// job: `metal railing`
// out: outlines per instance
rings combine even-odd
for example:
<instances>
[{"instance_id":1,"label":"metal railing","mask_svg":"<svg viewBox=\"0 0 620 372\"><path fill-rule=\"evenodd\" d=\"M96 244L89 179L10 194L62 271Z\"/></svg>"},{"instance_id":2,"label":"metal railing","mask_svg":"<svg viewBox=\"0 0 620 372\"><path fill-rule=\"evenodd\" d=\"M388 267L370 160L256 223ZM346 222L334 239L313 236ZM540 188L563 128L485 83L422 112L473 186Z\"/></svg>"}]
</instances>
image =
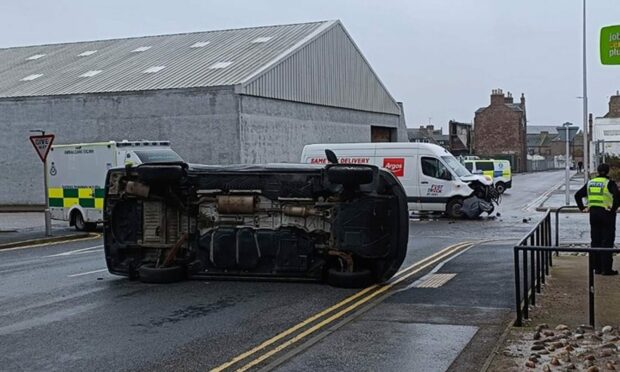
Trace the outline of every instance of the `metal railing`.
<instances>
[{"instance_id":1,"label":"metal railing","mask_svg":"<svg viewBox=\"0 0 620 372\"><path fill-rule=\"evenodd\" d=\"M532 246L541 247L539 246L549 247L552 245L551 236L551 217L550 210L547 210L544 216L541 220L514 248L515 290L517 319L515 323L516 326L521 326L523 317L528 318L529 314L529 304L535 305L536 301L536 293L541 293L541 285L545 283L545 278L549 273L549 267L552 266L552 258L551 251L544 251L532 249ZM523 286L523 292L521 295L521 286Z\"/></svg>"},{"instance_id":2,"label":"metal railing","mask_svg":"<svg viewBox=\"0 0 620 372\"><path fill-rule=\"evenodd\" d=\"M595 327L595 303L594 299L595 291L594 284L593 253L620 253L620 249L604 248L593 248L561 247L559 240L559 214L562 209L577 208L573 206L559 207L555 214L555 245L552 244L550 211L548 209L543 218L514 248L515 288L516 309L517 317L514 326L522 326L523 320L529 318L529 305L536 305L536 295L541 293L541 286L545 283L546 277L549 273L549 269L552 264L552 252L588 253L588 294L589 320L590 326Z\"/></svg>"}]
</instances>

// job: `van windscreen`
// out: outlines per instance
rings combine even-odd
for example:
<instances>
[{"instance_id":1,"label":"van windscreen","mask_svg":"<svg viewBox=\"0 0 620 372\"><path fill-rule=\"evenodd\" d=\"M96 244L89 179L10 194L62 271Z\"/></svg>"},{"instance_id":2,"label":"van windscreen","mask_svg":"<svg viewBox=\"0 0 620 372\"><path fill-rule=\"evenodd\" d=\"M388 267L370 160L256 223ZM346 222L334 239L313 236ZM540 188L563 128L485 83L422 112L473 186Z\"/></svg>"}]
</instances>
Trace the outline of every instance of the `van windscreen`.
<instances>
[{"instance_id":1,"label":"van windscreen","mask_svg":"<svg viewBox=\"0 0 620 372\"><path fill-rule=\"evenodd\" d=\"M470 175L472 174L453 156L442 156L443 161L444 161L449 168L452 169L455 174L459 177L471 176Z\"/></svg>"}]
</instances>

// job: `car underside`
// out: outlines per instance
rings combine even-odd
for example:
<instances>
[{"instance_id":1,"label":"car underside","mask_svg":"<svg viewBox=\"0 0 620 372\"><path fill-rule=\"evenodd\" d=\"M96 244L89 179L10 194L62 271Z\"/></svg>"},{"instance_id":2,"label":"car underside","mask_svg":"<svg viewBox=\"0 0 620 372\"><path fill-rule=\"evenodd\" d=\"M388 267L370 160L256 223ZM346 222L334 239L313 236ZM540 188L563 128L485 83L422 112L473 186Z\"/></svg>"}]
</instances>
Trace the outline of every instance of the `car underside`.
<instances>
[{"instance_id":1,"label":"car underside","mask_svg":"<svg viewBox=\"0 0 620 372\"><path fill-rule=\"evenodd\" d=\"M104 211L104 238L106 261L110 272L149 282L171 282L187 278L319 281L342 287L359 287L387 280L397 272L406 255L408 236L408 220L406 196L401 184L391 173L373 166L332 164L324 166L289 164L238 166L204 166L181 163L143 165L109 170L106 180Z\"/></svg>"}]
</instances>

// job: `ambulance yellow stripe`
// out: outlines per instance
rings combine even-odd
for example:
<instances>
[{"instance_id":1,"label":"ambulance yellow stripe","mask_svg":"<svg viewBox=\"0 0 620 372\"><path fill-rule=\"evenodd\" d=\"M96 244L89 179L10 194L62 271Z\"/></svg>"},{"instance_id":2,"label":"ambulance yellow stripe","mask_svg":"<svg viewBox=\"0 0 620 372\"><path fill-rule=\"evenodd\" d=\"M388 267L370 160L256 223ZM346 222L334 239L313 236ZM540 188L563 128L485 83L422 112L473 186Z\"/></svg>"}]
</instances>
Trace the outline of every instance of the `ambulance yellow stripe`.
<instances>
[{"instance_id":1,"label":"ambulance yellow stripe","mask_svg":"<svg viewBox=\"0 0 620 372\"><path fill-rule=\"evenodd\" d=\"M61 188L50 188L49 187L48 192L50 198L63 198L63 189Z\"/></svg>"}]
</instances>

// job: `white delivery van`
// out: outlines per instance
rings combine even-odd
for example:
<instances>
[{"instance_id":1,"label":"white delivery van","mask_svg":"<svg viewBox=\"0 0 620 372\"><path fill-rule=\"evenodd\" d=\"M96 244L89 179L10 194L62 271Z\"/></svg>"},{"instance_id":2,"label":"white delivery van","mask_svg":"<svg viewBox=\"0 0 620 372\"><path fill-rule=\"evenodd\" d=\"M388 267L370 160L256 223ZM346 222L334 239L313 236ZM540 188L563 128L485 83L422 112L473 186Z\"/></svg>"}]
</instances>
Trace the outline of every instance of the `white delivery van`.
<instances>
[{"instance_id":1,"label":"white delivery van","mask_svg":"<svg viewBox=\"0 0 620 372\"><path fill-rule=\"evenodd\" d=\"M401 142L403 143L356 143L334 144L314 144L305 146L302 153L301 163L327 164L325 149L333 151L338 158L339 163L362 164L370 164L388 169L399 179L407 192L409 209L415 211L431 211L444 212L451 217L476 217L484 212L491 213L494 209L493 203L498 203L498 194L492 186L492 181L480 175L472 175L455 157L442 147L433 144Z\"/></svg>"},{"instance_id":2,"label":"white delivery van","mask_svg":"<svg viewBox=\"0 0 620 372\"><path fill-rule=\"evenodd\" d=\"M171 149L169 141L130 141L53 145L47 158L49 207L52 219L67 221L78 230L87 230L95 228L97 223L101 223L103 218L102 214L105 180L108 169L130 164L135 165L156 162L175 162L183 160Z\"/></svg>"}]
</instances>

